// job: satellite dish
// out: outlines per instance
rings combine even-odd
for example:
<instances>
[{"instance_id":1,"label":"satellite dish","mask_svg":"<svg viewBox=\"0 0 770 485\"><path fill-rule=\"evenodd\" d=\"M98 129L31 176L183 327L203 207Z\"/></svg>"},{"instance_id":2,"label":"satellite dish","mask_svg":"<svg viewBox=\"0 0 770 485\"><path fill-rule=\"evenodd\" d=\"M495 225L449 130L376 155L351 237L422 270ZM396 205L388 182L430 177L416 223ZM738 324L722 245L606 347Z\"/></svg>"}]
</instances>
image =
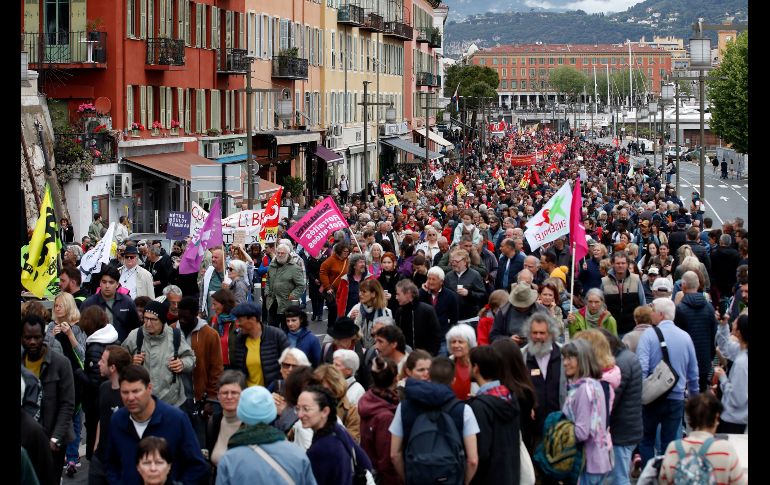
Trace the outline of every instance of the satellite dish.
<instances>
[{"instance_id":1,"label":"satellite dish","mask_svg":"<svg viewBox=\"0 0 770 485\"><path fill-rule=\"evenodd\" d=\"M111 101L106 97L100 97L96 99L95 104L96 111L101 115L106 115L110 112L111 108Z\"/></svg>"}]
</instances>

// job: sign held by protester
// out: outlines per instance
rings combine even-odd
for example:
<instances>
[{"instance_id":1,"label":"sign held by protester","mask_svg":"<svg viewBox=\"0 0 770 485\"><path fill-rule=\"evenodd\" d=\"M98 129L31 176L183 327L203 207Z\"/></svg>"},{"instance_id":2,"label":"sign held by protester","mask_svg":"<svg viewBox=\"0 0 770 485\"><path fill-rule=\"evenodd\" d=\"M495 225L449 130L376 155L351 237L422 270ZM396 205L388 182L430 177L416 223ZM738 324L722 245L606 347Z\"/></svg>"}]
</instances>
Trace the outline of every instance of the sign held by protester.
<instances>
[{"instance_id":1,"label":"sign held by protester","mask_svg":"<svg viewBox=\"0 0 770 485\"><path fill-rule=\"evenodd\" d=\"M316 257L320 254L329 235L335 231L350 227L343 216L337 205L331 197L327 197L288 230L289 235L303 247L312 257Z\"/></svg>"},{"instance_id":2,"label":"sign held by protester","mask_svg":"<svg viewBox=\"0 0 770 485\"><path fill-rule=\"evenodd\" d=\"M396 196L392 187L388 184L382 184L381 187L385 200L385 204L387 208L394 207L400 204Z\"/></svg>"},{"instance_id":3,"label":"sign held by protester","mask_svg":"<svg viewBox=\"0 0 770 485\"><path fill-rule=\"evenodd\" d=\"M179 240L183 239L190 234L191 222L191 212L186 212L170 211L168 217L168 223L166 237L171 240Z\"/></svg>"}]
</instances>

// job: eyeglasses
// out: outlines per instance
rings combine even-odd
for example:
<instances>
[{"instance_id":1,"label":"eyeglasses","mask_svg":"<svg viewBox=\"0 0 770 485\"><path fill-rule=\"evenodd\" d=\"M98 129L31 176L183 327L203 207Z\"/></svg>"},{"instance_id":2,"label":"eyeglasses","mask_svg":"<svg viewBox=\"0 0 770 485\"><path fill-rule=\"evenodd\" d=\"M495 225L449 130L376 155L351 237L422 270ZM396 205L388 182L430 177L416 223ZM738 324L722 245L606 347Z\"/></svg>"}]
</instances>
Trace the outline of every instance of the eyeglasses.
<instances>
[{"instance_id":1,"label":"eyeglasses","mask_svg":"<svg viewBox=\"0 0 770 485\"><path fill-rule=\"evenodd\" d=\"M300 366L297 364L292 364L284 362L282 363L281 364L281 368L284 369L292 369Z\"/></svg>"},{"instance_id":2,"label":"eyeglasses","mask_svg":"<svg viewBox=\"0 0 770 485\"><path fill-rule=\"evenodd\" d=\"M299 415L301 411L304 414L306 414L320 410L320 408L313 408L305 406L295 406L294 410L297 415Z\"/></svg>"},{"instance_id":3,"label":"eyeglasses","mask_svg":"<svg viewBox=\"0 0 770 485\"><path fill-rule=\"evenodd\" d=\"M461 263L465 261L464 259L452 259L451 262L454 263Z\"/></svg>"},{"instance_id":4,"label":"eyeglasses","mask_svg":"<svg viewBox=\"0 0 770 485\"><path fill-rule=\"evenodd\" d=\"M146 315L144 317L143 315L143 320L146 321L154 322L156 321L160 321L159 318L155 317L151 317Z\"/></svg>"}]
</instances>

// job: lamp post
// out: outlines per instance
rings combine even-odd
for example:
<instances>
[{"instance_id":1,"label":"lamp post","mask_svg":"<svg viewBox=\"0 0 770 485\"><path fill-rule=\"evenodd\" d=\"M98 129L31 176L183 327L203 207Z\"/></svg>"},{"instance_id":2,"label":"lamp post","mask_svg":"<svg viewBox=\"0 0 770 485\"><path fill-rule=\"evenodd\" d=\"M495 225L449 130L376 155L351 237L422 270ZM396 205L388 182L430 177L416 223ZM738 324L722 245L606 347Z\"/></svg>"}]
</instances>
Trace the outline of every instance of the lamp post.
<instances>
[{"instance_id":1,"label":"lamp post","mask_svg":"<svg viewBox=\"0 0 770 485\"><path fill-rule=\"evenodd\" d=\"M675 112L676 119L675 128L676 134L675 138L676 150L676 193L679 194L680 182L680 164L679 149L680 145L679 132L679 106L680 100L678 82L674 82L675 92L675 103L676 101Z\"/></svg>"},{"instance_id":2,"label":"lamp post","mask_svg":"<svg viewBox=\"0 0 770 485\"><path fill-rule=\"evenodd\" d=\"M700 169L699 186L701 199L705 202L705 177L704 173L705 167L705 146L704 123L705 98L704 71L711 68L711 40L703 36L703 29L700 20L695 27L697 37L690 39L689 47L690 59L690 66L699 71L698 78L699 86L700 116Z\"/></svg>"},{"instance_id":3,"label":"lamp post","mask_svg":"<svg viewBox=\"0 0 770 485\"><path fill-rule=\"evenodd\" d=\"M654 101L650 101L648 104L648 123L649 131L652 135L653 132L652 123L652 117L656 117L657 113L658 103ZM652 145L653 155L653 167L656 167L656 149L657 141L653 135Z\"/></svg>"},{"instance_id":4,"label":"lamp post","mask_svg":"<svg viewBox=\"0 0 770 485\"><path fill-rule=\"evenodd\" d=\"M661 109L662 113L662 130L663 134L662 138L663 142L663 148L666 144L666 136L664 114L665 105L669 103L673 100L675 95L674 92L675 91L674 84L665 83L661 80L661 99L662 105ZM676 167L677 173L677 179L678 177L678 166ZM677 145L679 140L676 140ZM677 195L678 193L678 186L677 188ZM663 156L665 157L665 151Z\"/></svg>"},{"instance_id":5,"label":"lamp post","mask_svg":"<svg viewBox=\"0 0 770 485\"><path fill-rule=\"evenodd\" d=\"M369 182L370 178L369 174L368 145L368 122L369 118L368 113L368 108L371 106L379 106L383 105L388 106L394 111L390 112L395 120L395 112L392 103L378 102L380 101L372 102L368 101L368 86L372 81L363 81L364 90L363 101L358 103L358 105L362 105L364 109L363 117L364 119L363 133L364 155L364 177L366 185L364 189L367 202L369 199ZM386 121L388 120L387 111L386 113Z\"/></svg>"}]
</instances>

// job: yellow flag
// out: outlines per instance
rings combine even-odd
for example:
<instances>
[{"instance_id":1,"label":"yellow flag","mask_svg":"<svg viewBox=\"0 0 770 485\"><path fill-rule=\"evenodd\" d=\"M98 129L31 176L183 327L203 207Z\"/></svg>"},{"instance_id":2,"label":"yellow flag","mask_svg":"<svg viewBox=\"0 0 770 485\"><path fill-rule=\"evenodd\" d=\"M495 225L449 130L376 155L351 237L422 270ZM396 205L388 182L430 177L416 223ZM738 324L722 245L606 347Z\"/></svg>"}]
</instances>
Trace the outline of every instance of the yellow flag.
<instances>
[{"instance_id":1,"label":"yellow flag","mask_svg":"<svg viewBox=\"0 0 770 485\"><path fill-rule=\"evenodd\" d=\"M29 250L22 262L21 284L36 296L42 298L50 281L57 276L57 257L62 245L58 236L57 223L53 208L50 188L47 183L45 193L39 217L29 244Z\"/></svg>"}]
</instances>

